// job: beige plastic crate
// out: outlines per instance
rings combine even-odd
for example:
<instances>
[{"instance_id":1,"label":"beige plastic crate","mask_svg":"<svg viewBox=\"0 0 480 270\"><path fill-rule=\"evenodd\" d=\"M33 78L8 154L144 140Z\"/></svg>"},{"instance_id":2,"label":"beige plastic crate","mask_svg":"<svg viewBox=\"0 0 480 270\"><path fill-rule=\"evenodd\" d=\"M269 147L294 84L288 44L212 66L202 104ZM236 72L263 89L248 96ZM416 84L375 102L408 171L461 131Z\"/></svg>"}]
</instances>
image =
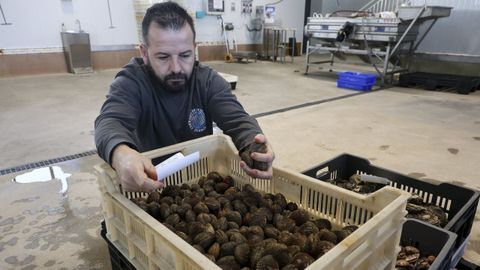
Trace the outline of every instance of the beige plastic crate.
<instances>
[{"instance_id":1,"label":"beige plastic crate","mask_svg":"<svg viewBox=\"0 0 480 270\"><path fill-rule=\"evenodd\" d=\"M329 219L335 228L351 225L361 225L356 231L312 264L306 269L393 269L399 249L399 242L406 213L405 208L409 193L388 186L367 196L358 194L353 194L335 186L303 175L299 173L274 167L273 173L274 177L270 180L252 178L245 174L239 165L240 160L237 151L229 137L220 134L178 144L144 153L149 159L179 152L185 155L198 151L200 152L200 161L167 178L166 185L197 181L199 177L214 170L226 175L231 175L235 181L235 185L240 187L247 183L253 185L257 190L270 193L282 193L288 201L294 201L302 208L307 210L314 217ZM138 269L220 269L217 265L129 200L132 197L147 196L144 192L122 192L115 171L106 163L95 166L103 199L103 207L107 229L107 237L124 256Z\"/></svg>"}]
</instances>

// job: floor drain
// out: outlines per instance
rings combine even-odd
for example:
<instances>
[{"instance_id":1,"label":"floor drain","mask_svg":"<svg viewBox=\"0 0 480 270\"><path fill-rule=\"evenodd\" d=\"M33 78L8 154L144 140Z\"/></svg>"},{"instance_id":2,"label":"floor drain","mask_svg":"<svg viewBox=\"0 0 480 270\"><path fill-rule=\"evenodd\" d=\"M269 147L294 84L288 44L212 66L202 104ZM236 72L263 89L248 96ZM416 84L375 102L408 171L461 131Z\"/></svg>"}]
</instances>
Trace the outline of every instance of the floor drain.
<instances>
[{"instance_id":1,"label":"floor drain","mask_svg":"<svg viewBox=\"0 0 480 270\"><path fill-rule=\"evenodd\" d=\"M0 176L8 174L22 171L32 169L43 167L62 162L79 158L98 154L96 150L92 150L85 152L81 153L52 159L30 163L14 167L0 170Z\"/></svg>"}]
</instances>

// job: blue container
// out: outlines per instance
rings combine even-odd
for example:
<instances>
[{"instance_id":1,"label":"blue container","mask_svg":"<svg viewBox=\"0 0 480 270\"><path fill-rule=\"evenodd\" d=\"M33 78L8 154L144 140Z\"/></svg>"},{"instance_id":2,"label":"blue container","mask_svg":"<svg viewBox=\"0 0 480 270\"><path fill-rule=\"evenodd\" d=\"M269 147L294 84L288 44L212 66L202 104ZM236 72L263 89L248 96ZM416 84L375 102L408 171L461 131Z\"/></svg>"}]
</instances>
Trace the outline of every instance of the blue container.
<instances>
[{"instance_id":1,"label":"blue container","mask_svg":"<svg viewBox=\"0 0 480 270\"><path fill-rule=\"evenodd\" d=\"M337 82L337 87L365 91L371 90L372 86L375 84L376 80L376 75L351 72L339 72L338 74L339 76Z\"/></svg>"}]
</instances>

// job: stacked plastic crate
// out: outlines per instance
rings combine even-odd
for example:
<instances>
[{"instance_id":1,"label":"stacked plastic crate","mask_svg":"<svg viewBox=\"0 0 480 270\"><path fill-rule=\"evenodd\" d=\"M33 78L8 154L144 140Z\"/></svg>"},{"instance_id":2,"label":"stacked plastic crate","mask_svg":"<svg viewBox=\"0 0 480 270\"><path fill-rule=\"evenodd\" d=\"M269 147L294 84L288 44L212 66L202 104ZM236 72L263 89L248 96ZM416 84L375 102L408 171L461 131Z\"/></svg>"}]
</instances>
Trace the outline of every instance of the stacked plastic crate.
<instances>
[{"instance_id":1,"label":"stacked plastic crate","mask_svg":"<svg viewBox=\"0 0 480 270\"><path fill-rule=\"evenodd\" d=\"M234 145L229 137L222 135L213 135L145 153L146 157L153 158L179 152L187 154L199 151L201 156L199 161L165 179L165 184L170 185L180 185L184 183L193 183L211 171L216 171L224 175L229 175L235 180L235 186L240 187L247 183L253 186L257 191L275 194L282 193L288 201L296 203L313 217L327 218L335 228L351 225L360 226L350 236L312 263L307 269L393 269L396 255L399 251L399 244L406 213L405 209L409 193L388 186L368 197L358 194L352 194L340 188L317 180L299 173L274 167L272 180L250 178L239 166L240 159ZM127 258L123 265L132 265L137 269L221 269L197 250L132 202L130 198L149 195L144 193L122 191L115 171L106 164L96 166L102 197L106 228L105 237L108 241L111 253L118 250L119 254L113 254L112 258Z\"/></svg>"},{"instance_id":2,"label":"stacked plastic crate","mask_svg":"<svg viewBox=\"0 0 480 270\"><path fill-rule=\"evenodd\" d=\"M424 202L433 204L443 209L447 214L448 218L448 222L443 228L431 226L414 225L422 229L414 235L411 231L407 237L411 239L417 237L420 242L424 235L439 234L449 232L456 234L456 239L452 244L448 245L446 240L443 242L438 242L440 238L428 240L423 240L423 243L417 243L430 248L434 245L443 245L443 249L447 249L449 252L439 251L436 264L440 266L433 269L447 269L454 268L462 258L469 238L479 200L479 193L475 190L449 183L442 183L437 185L416 179L373 165L367 159L348 154L342 154L330 160L304 171L303 174L316 178L323 181L341 179L347 179L354 174L366 174L386 178L391 181L391 186L420 196ZM402 238L407 236L404 228Z\"/></svg>"}]
</instances>

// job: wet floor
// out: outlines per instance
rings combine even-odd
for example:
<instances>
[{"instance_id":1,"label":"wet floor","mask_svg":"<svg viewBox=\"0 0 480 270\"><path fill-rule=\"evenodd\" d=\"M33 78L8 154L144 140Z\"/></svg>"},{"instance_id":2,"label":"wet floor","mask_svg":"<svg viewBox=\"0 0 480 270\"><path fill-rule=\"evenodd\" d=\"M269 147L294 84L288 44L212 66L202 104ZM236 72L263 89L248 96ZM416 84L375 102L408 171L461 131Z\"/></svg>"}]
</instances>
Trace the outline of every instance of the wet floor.
<instances>
[{"instance_id":1,"label":"wet floor","mask_svg":"<svg viewBox=\"0 0 480 270\"><path fill-rule=\"evenodd\" d=\"M59 269L109 269L110 265L107 246L105 242L100 236L100 223L103 218L100 195L96 178L91 168L87 164L99 162L99 158L91 156L80 160L62 163L57 167L72 176L67 177L68 188L65 193L60 192L64 186L58 177L50 181L46 181L27 183L20 183L12 181L5 181L13 175L5 175L0 178L0 195L2 199L2 211L0 215L0 269L42 269L46 268ZM84 171L78 167L79 163L83 163Z\"/></svg>"}]
</instances>

